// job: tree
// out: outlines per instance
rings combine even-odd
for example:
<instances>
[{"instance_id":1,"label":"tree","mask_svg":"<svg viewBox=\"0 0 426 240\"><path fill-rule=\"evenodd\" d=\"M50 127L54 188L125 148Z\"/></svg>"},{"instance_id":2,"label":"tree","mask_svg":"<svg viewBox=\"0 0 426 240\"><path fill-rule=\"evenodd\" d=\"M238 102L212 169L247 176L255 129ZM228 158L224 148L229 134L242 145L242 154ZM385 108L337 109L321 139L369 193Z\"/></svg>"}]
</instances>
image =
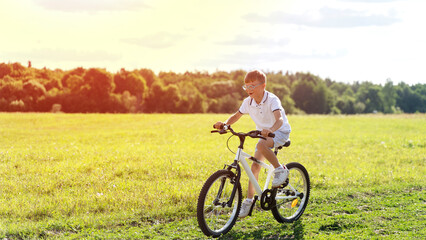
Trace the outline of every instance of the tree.
<instances>
[{"instance_id":1,"label":"tree","mask_svg":"<svg viewBox=\"0 0 426 240\"><path fill-rule=\"evenodd\" d=\"M129 72L122 70L121 72L116 74L114 77L115 88L114 92L117 93L122 93L126 91L135 96L136 96L141 99L145 98L147 90L147 85L145 80L137 71Z\"/></svg>"},{"instance_id":2,"label":"tree","mask_svg":"<svg viewBox=\"0 0 426 240\"><path fill-rule=\"evenodd\" d=\"M267 79L268 85L273 84L275 84L289 88L291 87L291 81L287 75L282 75L282 72L278 72L280 73L267 73ZM274 93L275 95L275 92Z\"/></svg>"},{"instance_id":3,"label":"tree","mask_svg":"<svg viewBox=\"0 0 426 240\"><path fill-rule=\"evenodd\" d=\"M285 95L281 100L282 105L287 115L288 114L293 114L298 112L301 111L296 108L294 100L288 95Z\"/></svg>"},{"instance_id":4,"label":"tree","mask_svg":"<svg viewBox=\"0 0 426 240\"><path fill-rule=\"evenodd\" d=\"M137 98L129 93L130 92L126 91L121 95L121 101L126 109L127 110L126 112L134 113L137 112L138 106L137 102Z\"/></svg>"},{"instance_id":5,"label":"tree","mask_svg":"<svg viewBox=\"0 0 426 240\"><path fill-rule=\"evenodd\" d=\"M82 76L76 75L71 75L65 80L63 80L64 85L68 88L75 94L79 94L79 93L81 89L84 85L84 80Z\"/></svg>"},{"instance_id":6,"label":"tree","mask_svg":"<svg viewBox=\"0 0 426 240\"><path fill-rule=\"evenodd\" d=\"M2 63L0 63L0 79L4 77L5 76L10 75L12 71L12 67L8 64Z\"/></svg>"},{"instance_id":7,"label":"tree","mask_svg":"<svg viewBox=\"0 0 426 240\"><path fill-rule=\"evenodd\" d=\"M22 111L25 109L25 105L23 101L21 100L24 98L23 83L19 80L14 81L11 77L7 76L6 76L0 84L0 111Z\"/></svg>"},{"instance_id":8,"label":"tree","mask_svg":"<svg viewBox=\"0 0 426 240\"><path fill-rule=\"evenodd\" d=\"M237 83L242 84L243 84L246 73L246 71L242 70L235 70L230 73L231 77L232 80Z\"/></svg>"},{"instance_id":9,"label":"tree","mask_svg":"<svg viewBox=\"0 0 426 240\"><path fill-rule=\"evenodd\" d=\"M226 80L228 81L216 81L211 83L204 91L209 98L219 98L229 94L231 94L237 91L235 82L231 80Z\"/></svg>"},{"instance_id":10,"label":"tree","mask_svg":"<svg viewBox=\"0 0 426 240\"><path fill-rule=\"evenodd\" d=\"M393 85L393 83L389 78L381 91L381 95L383 99L383 109L384 113L393 113L396 102L396 91Z\"/></svg>"},{"instance_id":11,"label":"tree","mask_svg":"<svg viewBox=\"0 0 426 240\"><path fill-rule=\"evenodd\" d=\"M156 77L153 71L152 70L143 68L138 71L140 75L144 78L148 87L149 87L156 81Z\"/></svg>"},{"instance_id":12,"label":"tree","mask_svg":"<svg viewBox=\"0 0 426 240\"><path fill-rule=\"evenodd\" d=\"M232 113L237 111L239 107L240 103L240 101L236 98L236 94L228 94L224 96L220 98L219 98L217 103L219 112L222 113Z\"/></svg>"},{"instance_id":13,"label":"tree","mask_svg":"<svg viewBox=\"0 0 426 240\"><path fill-rule=\"evenodd\" d=\"M417 84L412 86L413 91L417 93L419 95L420 99L421 102L416 111L423 112L421 113L426 113L426 84Z\"/></svg>"},{"instance_id":14,"label":"tree","mask_svg":"<svg viewBox=\"0 0 426 240\"><path fill-rule=\"evenodd\" d=\"M1 98L8 100L10 102L16 100L22 99L24 97L23 84L21 81L17 80L13 80L13 79L8 77L7 79L11 79L9 80L5 80L5 78L3 82L0 86L0 94Z\"/></svg>"},{"instance_id":15,"label":"tree","mask_svg":"<svg viewBox=\"0 0 426 240\"><path fill-rule=\"evenodd\" d=\"M295 86L293 91L291 95L295 103L296 107L306 112L307 113L313 113L315 110L315 106L313 102L312 97L314 94L314 87L315 89L314 83L305 81L299 81Z\"/></svg>"},{"instance_id":16,"label":"tree","mask_svg":"<svg viewBox=\"0 0 426 240\"><path fill-rule=\"evenodd\" d=\"M314 108L313 113L318 113L323 114L330 113L331 109L333 105L333 99L328 90L324 82L318 82L314 89L313 102Z\"/></svg>"},{"instance_id":17,"label":"tree","mask_svg":"<svg viewBox=\"0 0 426 240\"><path fill-rule=\"evenodd\" d=\"M396 103L398 107L402 110L407 113L413 113L417 111L421 112L420 111L420 109L425 108L422 100L422 96L416 92L411 89L408 85L404 83L399 83L396 91L398 96L396 100Z\"/></svg>"},{"instance_id":18,"label":"tree","mask_svg":"<svg viewBox=\"0 0 426 240\"><path fill-rule=\"evenodd\" d=\"M296 113L297 111L294 100L291 97L291 93L287 85L283 84L277 84L269 83L268 86L271 92L275 94L281 101L282 105L288 115L289 114Z\"/></svg>"},{"instance_id":19,"label":"tree","mask_svg":"<svg viewBox=\"0 0 426 240\"><path fill-rule=\"evenodd\" d=\"M191 107L189 112L192 113L203 113L207 110L204 109L206 108L204 102L204 98L202 94L198 91L191 97L190 102L191 100Z\"/></svg>"},{"instance_id":20,"label":"tree","mask_svg":"<svg viewBox=\"0 0 426 240\"><path fill-rule=\"evenodd\" d=\"M346 95L343 96L338 98L335 105L340 111L343 114L354 114L356 113L355 108L356 103L354 98L353 97ZM360 106L361 109L362 107L362 111L360 112L364 111L365 107Z\"/></svg>"},{"instance_id":21,"label":"tree","mask_svg":"<svg viewBox=\"0 0 426 240\"><path fill-rule=\"evenodd\" d=\"M84 83L84 81L79 82L81 81L75 79L70 81L68 81L68 78L72 78L70 77L75 76L80 77L76 79L80 79L82 80L84 75L86 72L87 71L83 68L79 67L68 72L62 77L61 81L61 85L64 87L69 88L75 90L79 90ZM70 83L71 85L71 86L69 85Z\"/></svg>"},{"instance_id":22,"label":"tree","mask_svg":"<svg viewBox=\"0 0 426 240\"><path fill-rule=\"evenodd\" d=\"M44 86L37 81L35 80L29 80L29 81L23 84L23 88L25 96L27 97L31 97L35 100L42 96L43 96L46 94L46 90Z\"/></svg>"},{"instance_id":23,"label":"tree","mask_svg":"<svg viewBox=\"0 0 426 240\"><path fill-rule=\"evenodd\" d=\"M26 68L19 63L13 63L12 66L12 70L10 74L9 75L14 78L21 78L21 79L25 76L26 72Z\"/></svg>"},{"instance_id":24,"label":"tree","mask_svg":"<svg viewBox=\"0 0 426 240\"><path fill-rule=\"evenodd\" d=\"M358 89L357 96L357 101L362 103L366 106L364 112L367 113L371 113L375 111L383 111L383 103L381 95L381 87L368 82L361 84L360 88Z\"/></svg>"},{"instance_id":25,"label":"tree","mask_svg":"<svg viewBox=\"0 0 426 240\"><path fill-rule=\"evenodd\" d=\"M356 102L355 107L354 105L355 113L362 113L364 112L366 107L364 103L360 102Z\"/></svg>"},{"instance_id":26,"label":"tree","mask_svg":"<svg viewBox=\"0 0 426 240\"><path fill-rule=\"evenodd\" d=\"M248 95L241 87L246 73L243 69L229 72L217 71L211 74L199 71L182 73L166 72L160 72L158 78L152 70L143 68L138 70L128 71L123 69L115 74L111 74L104 69L91 68L87 70L81 67L68 71L32 68L24 66L19 63L0 63L0 111L50 111L53 104L61 104L64 112L177 112L181 113L204 112L231 113L237 110L242 100ZM375 111L381 111L388 113L403 111L408 113L421 112L426 112L426 84L418 84L410 86L404 83L394 85L389 79L384 86L368 82L340 83L327 78L324 80L310 73L284 73L280 72L266 72L268 81L267 90L272 92L280 98L283 106L287 113L296 113L301 112L326 114L324 113L343 114L368 113Z\"/></svg>"},{"instance_id":27,"label":"tree","mask_svg":"<svg viewBox=\"0 0 426 240\"><path fill-rule=\"evenodd\" d=\"M89 86L88 90L91 97L95 99L107 98L112 91L114 87L114 84L110 73L106 72L106 70L104 69L91 68L85 73L83 77L84 83L85 84Z\"/></svg>"},{"instance_id":28,"label":"tree","mask_svg":"<svg viewBox=\"0 0 426 240\"><path fill-rule=\"evenodd\" d=\"M176 106L177 107L181 99L181 96L178 89L176 85L172 84L165 88L165 96L164 94L161 98L164 112L177 112Z\"/></svg>"},{"instance_id":29,"label":"tree","mask_svg":"<svg viewBox=\"0 0 426 240\"><path fill-rule=\"evenodd\" d=\"M145 109L149 112L158 112L162 113L173 112L179 112L179 104L182 99L182 97L180 94L176 85L172 84L166 87L159 83L154 83L151 88L147 99L145 105Z\"/></svg>"}]
</instances>

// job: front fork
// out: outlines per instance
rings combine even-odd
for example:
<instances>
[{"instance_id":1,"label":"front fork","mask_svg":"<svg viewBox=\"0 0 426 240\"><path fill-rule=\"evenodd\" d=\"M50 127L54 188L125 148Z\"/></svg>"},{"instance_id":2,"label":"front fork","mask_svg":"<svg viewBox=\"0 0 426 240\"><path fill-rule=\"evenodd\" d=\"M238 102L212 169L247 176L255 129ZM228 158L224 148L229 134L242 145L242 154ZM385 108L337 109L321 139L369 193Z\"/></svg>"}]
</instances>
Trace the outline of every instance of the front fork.
<instances>
[{"instance_id":1,"label":"front fork","mask_svg":"<svg viewBox=\"0 0 426 240\"><path fill-rule=\"evenodd\" d=\"M227 168L228 171L232 171L232 169L235 169L236 171L235 177L232 179L231 180L231 184L235 185L233 187L233 189L231 195L226 205L229 207L231 207L236 193L237 192L238 184L240 181L241 174L241 170L237 160L234 160L234 163L230 165L225 164L224 169ZM223 179L223 181L221 185L221 189L223 187L225 179Z\"/></svg>"}]
</instances>

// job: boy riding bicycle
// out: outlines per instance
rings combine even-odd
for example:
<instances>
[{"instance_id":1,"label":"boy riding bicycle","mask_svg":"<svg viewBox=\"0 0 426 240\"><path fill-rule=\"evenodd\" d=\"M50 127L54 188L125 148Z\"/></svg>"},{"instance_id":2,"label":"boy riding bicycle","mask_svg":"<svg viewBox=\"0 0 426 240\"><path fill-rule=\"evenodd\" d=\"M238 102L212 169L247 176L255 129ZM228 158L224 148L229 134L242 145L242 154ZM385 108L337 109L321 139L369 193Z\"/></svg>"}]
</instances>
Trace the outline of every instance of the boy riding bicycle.
<instances>
[{"instance_id":1,"label":"boy riding bicycle","mask_svg":"<svg viewBox=\"0 0 426 240\"><path fill-rule=\"evenodd\" d=\"M266 75L257 69L246 74L243 88L248 93L249 97L245 98L238 111L232 115L224 122L218 122L213 126L217 129L221 129L224 124L231 125L238 121L243 114L249 114L256 125L257 130L261 130L261 135L267 139L260 139L256 146L254 157L262 162L266 158L275 168L272 186L274 188L278 187L284 183L288 176L289 172L285 165L281 165L271 148L277 147L283 145L289 138L291 128L284 110L278 97L271 93L265 90L266 86ZM249 180L248 194L242 205L239 215L240 218L246 217L250 211L255 191L253 186ZM257 180L259 173L261 167L257 163L253 162L251 169ZM274 138L268 137L269 132L275 134Z\"/></svg>"}]
</instances>

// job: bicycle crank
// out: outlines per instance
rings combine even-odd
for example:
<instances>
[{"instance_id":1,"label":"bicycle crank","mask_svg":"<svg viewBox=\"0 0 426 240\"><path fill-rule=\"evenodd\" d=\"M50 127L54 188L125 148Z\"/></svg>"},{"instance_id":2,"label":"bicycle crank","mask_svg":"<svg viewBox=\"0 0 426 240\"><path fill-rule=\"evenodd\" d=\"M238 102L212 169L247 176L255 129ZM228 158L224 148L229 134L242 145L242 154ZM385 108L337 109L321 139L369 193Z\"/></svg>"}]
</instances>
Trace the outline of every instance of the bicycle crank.
<instances>
[{"instance_id":1,"label":"bicycle crank","mask_svg":"<svg viewBox=\"0 0 426 240\"><path fill-rule=\"evenodd\" d=\"M269 210L274 206L276 205L276 201L275 199L277 192L277 188L273 188L275 189L266 189L262 194L260 201L261 208L265 210Z\"/></svg>"}]
</instances>

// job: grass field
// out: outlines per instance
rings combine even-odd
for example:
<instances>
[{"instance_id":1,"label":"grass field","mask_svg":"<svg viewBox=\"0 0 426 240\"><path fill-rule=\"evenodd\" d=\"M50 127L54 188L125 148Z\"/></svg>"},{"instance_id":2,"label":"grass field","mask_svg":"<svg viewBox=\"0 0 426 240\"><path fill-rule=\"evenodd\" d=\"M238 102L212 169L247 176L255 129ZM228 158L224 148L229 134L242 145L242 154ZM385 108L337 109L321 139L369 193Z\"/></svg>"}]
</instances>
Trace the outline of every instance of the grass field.
<instances>
[{"instance_id":1,"label":"grass field","mask_svg":"<svg viewBox=\"0 0 426 240\"><path fill-rule=\"evenodd\" d=\"M228 115L188 115L166 114L139 115L63 114L12 114L0 113L0 239L40 238L175 239L193 239L204 238L196 223L196 203L199 192L206 178L226 163L232 162L234 156L225 148L228 136L210 134L212 124L219 120L225 120ZM223 239L371 239L377 238L400 239L426 239L426 114L410 115L310 116L288 116L292 127L292 145L278 156L282 162L298 161L309 170L312 185L311 198L305 213L299 221L293 224L280 224L274 220L271 213L257 209L253 216L239 221ZM254 126L249 117L243 117L233 128L239 131L253 130ZM251 154L257 141L249 139L245 150ZM238 139L232 138L229 144L236 149ZM247 177L242 182L244 196L247 188Z\"/></svg>"}]
</instances>

